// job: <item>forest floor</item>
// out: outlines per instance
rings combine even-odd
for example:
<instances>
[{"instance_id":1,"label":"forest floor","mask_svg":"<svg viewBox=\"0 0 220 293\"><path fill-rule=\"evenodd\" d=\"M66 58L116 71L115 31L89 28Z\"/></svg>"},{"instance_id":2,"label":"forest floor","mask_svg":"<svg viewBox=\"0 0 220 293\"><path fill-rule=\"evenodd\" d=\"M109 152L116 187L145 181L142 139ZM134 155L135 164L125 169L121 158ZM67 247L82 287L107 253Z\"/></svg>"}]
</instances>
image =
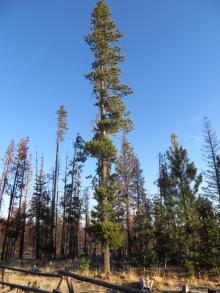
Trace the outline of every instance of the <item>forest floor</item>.
<instances>
[{"instance_id":1,"label":"forest floor","mask_svg":"<svg viewBox=\"0 0 220 293\"><path fill-rule=\"evenodd\" d=\"M154 280L153 287L153 292L170 291L181 289L183 285L188 284L192 292L207 292L207 288L215 288L220 289L220 277L214 277L202 276L201 278L181 276L180 274L172 272L173 273L162 274L155 270L150 270L145 272L145 279L150 280ZM111 283L127 285L129 286L138 288L141 275L137 273L135 268L130 267L129 269L120 272L116 272L107 277L100 273L97 269L82 273L79 269L77 261L73 265L73 262L62 262L50 263L50 265L44 265L41 269L42 272L55 272L61 269L67 269L88 277L104 280ZM32 286L51 291L57 288L59 281L59 279L26 275L26 274L9 271L6 271L5 277L5 281L18 284L27 285L31 283ZM72 280L73 286L76 293L89 293L95 292L110 293L114 291L86 283L75 280ZM11 262L7 264L16 267L22 267L28 269L33 269L33 263L22 264L19 262ZM69 292L65 281L60 289L63 292Z\"/></svg>"}]
</instances>

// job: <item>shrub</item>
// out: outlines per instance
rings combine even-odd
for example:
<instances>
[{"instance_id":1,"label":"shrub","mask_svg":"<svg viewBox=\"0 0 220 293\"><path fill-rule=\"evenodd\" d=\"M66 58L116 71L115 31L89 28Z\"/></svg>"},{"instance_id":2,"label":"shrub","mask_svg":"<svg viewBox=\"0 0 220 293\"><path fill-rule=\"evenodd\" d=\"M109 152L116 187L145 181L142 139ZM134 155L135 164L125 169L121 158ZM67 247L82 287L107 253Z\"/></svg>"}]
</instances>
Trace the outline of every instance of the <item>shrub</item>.
<instances>
[{"instance_id":1,"label":"shrub","mask_svg":"<svg viewBox=\"0 0 220 293\"><path fill-rule=\"evenodd\" d=\"M83 272L90 270L89 269L89 262L87 258L83 257L81 260L80 265L80 271Z\"/></svg>"},{"instance_id":2,"label":"shrub","mask_svg":"<svg viewBox=\"0 0 220 293\"><path fill-rule=\"evenodd\" d=\"M195 274L195 269L193 264L192 261L186 261L185 264L185 269L188 276L191 276Z\"/></svg>"}]
</instances>

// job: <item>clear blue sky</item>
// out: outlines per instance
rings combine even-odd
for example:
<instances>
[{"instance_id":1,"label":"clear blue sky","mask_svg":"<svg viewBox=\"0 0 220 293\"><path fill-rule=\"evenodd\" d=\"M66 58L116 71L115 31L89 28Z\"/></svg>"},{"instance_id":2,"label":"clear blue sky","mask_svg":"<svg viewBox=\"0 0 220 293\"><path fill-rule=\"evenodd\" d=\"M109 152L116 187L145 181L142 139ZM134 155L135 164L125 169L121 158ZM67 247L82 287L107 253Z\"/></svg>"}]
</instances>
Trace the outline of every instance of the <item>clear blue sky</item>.
<instances>
[{"instance_id":1,"label":"clear blue sky","mask_svg":"<svg viewBox=\"0 0 220 293\"><path fill-rule=\"evenodd\" d=\"M118 27L125 35L121 43L126 59L123 69L123 81L134 89L134 94L126 99L127 109L131 111L135 127L130 139L141 161L146 179L146 186L152 190L158 171L157 155L168 148L172 131L177 134L180 142L189 150L191 158L196 161L198 167L202 168L201 155L202 119L205 114L209 117L220 139L220 0L106 0L110 7ZM93 57L83 37L89 32L91 12L96 2L95 0L0 0L0 99L1 103L0 120L0 153L2 157L10 139L15 138L17 142L21 137L30 136L32 151L45 154L47 166L51 166L54 160L55 143L56 110L60 104L64 104L69 113L69 125L70 129L66 142L63 146L63 155L71 150L71 140L78 131L86 140L91 137L91 122L95 116L94 101L91 94L92 90L88 81L84 79L84 74L89 72ZM91 169L91 163L88 163L87 172Z\"/></svg>"}]
</instances>

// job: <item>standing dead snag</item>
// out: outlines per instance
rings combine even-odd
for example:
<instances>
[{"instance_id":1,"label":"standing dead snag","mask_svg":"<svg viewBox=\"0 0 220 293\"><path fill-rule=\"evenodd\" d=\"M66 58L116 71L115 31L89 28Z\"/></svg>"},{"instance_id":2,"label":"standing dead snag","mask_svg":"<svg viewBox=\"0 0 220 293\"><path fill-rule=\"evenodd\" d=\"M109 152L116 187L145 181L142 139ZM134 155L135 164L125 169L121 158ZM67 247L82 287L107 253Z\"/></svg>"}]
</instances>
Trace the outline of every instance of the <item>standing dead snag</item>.
<instances>
[{"instance_id":1,"label":"standing dead snag","mask_svg":"<svg viewBox=\"0 0 220 293\"><path fill-rule=\"evenodd\" d=\"M63 140L66 132L68 130L67 121L67 112L64 107L65 106L61 105L57 112L57 124L56 145L56 150L55 165L54 178L53 183L52 198L51 215L50 236L50 244L52 252L52 257L56 256L56 227L55 223L56 215L56 204L57 204L56 200L58 188L58 183L59 163L59 154L60 144Z\"/></svg>"},{"instance_id":2,"label":"standing dead snag","mask_svg":"<svg viewBox=\"0 0 220 293\"><path fill-rule=\"evenodd\" d=\"M207 170L204 172L206 185L204 189L206 195L213 200L220 204L220 167L219 158L220 144L217 138L217 136L213 128L212 127L210 122L206 116L204 119L204 132L203 130L204 135L203 156L206 162L207 166Z\"/></svg>"},{"instance_id":3,"label":"standing dead snag","mask_svg":"<svg viewBox=\"0 0 220 293\"><path fill-rule=\"evenodd\" d=\"M5 156L4 165L1 179L0 180L0 212L1 210L2 202L3 200L3 196L6 186L8 182L8 178L10 171L11 166L13 161L15 148L15 144L13 140L8 147Z\"/></svg>"},{"instance_id":4,"label":"standing dead snag","mask_svg":"<svg viewBox=\"0 0 220 293\"><path fill-rule=\"evenodd\" d=\"M28 150L28 144L29 138L21 139L20 144L19 142L17 154L13 161L12 172L13 176L13 180L12 184L10 184L8 189L10 197L9 203L8 214L6 222L5 230L2 247L1 258L2 260L5 256L8 240L10 240L12 248L11 249L11 256L13 256L15 249L15 245L17 240L20 233L21 225L21 212L23 200L24 191L25 187L25 182L29 163L27 158Z\"/></svg>"}]
</instances>

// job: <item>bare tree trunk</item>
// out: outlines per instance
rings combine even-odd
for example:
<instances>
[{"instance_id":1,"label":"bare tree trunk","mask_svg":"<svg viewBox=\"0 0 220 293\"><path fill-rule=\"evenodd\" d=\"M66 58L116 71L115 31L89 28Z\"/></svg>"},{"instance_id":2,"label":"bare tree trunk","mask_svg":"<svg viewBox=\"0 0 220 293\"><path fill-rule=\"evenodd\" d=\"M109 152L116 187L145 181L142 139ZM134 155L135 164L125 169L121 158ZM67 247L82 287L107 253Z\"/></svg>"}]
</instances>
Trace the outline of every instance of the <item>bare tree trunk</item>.
<instances>
[{"instance_id":1,"label":"bare tree trunk","mask_svg":"<svg viewBox=\"0 0 220 293\"><path fill-rule=\"evenodd\" d=\"M132 254L132 230L131 215L130 204L129 200L129 196L127 195L126 211L127 215L127 233L128 249L128 256L131 256Z\"/></svg>"},{"instance_id":2,"label":"bare tree trunk","mask_svg":"<svg viewBox=\"0 0 220 293\"><path fill-rule=\"evenodd\" d=\"M55 247L54 251L55 249L55 257L57 254L57 234L58 230L57 232L58 228L58 208L59 194L58 185L57 187L56 196L56 200L55 207L56 205L55 212L55 239L54 241ZM59 179L59 166L60 168L59 164L60 165L58 161L57 176L57 183Z\"/></svg>"},{"instance_id":3,"label":"bare tree trunk","mask_svg":"<svg viewBox=\"0 0 220 293\"><path fill-rule=\"evenodd\" d=\"M88 255L88 239L87 234L89 233L87 232L89 225L89 218L88 211L86 211L85 227L85 231L84 244L84 254L87 255Z\"/></svg>"},{"instance_id":4,"label":"bare tree trunk","mask_svg":"<svg viewBox=\"0 0 220 293\"><path fill-rule=\"evenodd\" d=\"M8 178L9 171L13 160L14 151L15 145L14 146L14 141L12 141L8 148L6 152L4 166L2 174L2 177L0 181L0 212L1 210L2 203L3 197L3 196L7 182Z\"/></svg>"},{"instance_id":5,"label":"bare tree trunk","mask_svg":"<svg viewBox=\"0 0 220 293\"><path fill-rule=\"evenodd\" d=\"M65 244L66 238L66 204L67 200L66 196L67 182L67 156L66 159L66 166L65 170L64 187L64 191L63 208L63 220L62 227L61 250L61 258L65 258L66 256Z\"/></svg>"},{"instance_id":6,"label":"bare tree trunk","mask_svg":"<svg viewBox=\"0 0 220 293\"><path fill-rule=\"evenodd\" d=\"M59 142L57 138L56 148L56 152L55 167L53 184L52 197L51 215L50 240L50 244L52 252L52 258L56 256L55 245L55 222L56 204L57 185L58 162L59 158Z\"/></svg>"},{"instance_id":7,"label":"bare tree trunk","mask_svg":"<svg viewBox=\"0 0 220 293\"><path fill-rule=\"evenodd\" d=\"M5 232L3 242L1 256L1 260L5 259L4 258L5 251L6 245L8 234L9 227L11 214L13 203L14 198L17 185L17 181L19 166L20 165L18 161L16 168L16 170L14 180L13 186L10 197L9 209L8 210L8 215L6 223Z\"/></svg>"},{"instance_id":8,"label":"bare tree trunk","mask_svg":"<svg viewBox=\"0 0 220 293\"><path fill-rule=\"evenodd\" d=\"M23 259L24 249L24 236L25 232L26 218L26 207L24 207L24 209L22 219L21 235L20 246L19 255L19 259Z\"/></svg>"}]
</instances>

